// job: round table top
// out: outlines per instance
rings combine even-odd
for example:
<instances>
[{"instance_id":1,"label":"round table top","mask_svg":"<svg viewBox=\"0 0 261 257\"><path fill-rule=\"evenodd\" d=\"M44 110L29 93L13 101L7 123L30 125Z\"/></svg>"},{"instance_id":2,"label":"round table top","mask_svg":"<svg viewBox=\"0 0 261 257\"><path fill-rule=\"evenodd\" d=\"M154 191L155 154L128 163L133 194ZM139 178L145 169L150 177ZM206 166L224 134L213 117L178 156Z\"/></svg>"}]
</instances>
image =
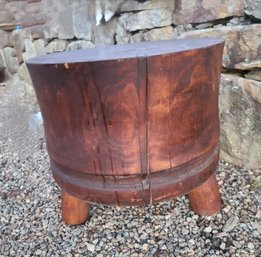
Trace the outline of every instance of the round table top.
<instances>
[{"instance_id":1,"label":"round table top","mask_svg":"<svg viewBox=\"0 0 261 257\"><path fill-rule=\"evenodd\" d=\"M27 64L51 64L70 63L91 62L111 60L127 59L131 58L148 57L167 54L180 52L210 47L224 42L219 38L194 38L192 39L179 39L158 41L148 42L131 43L127 44L111 45L99 46L92 48L55 53L37 57L32 58L26 61Z\"/></svg>"}]
</instances>

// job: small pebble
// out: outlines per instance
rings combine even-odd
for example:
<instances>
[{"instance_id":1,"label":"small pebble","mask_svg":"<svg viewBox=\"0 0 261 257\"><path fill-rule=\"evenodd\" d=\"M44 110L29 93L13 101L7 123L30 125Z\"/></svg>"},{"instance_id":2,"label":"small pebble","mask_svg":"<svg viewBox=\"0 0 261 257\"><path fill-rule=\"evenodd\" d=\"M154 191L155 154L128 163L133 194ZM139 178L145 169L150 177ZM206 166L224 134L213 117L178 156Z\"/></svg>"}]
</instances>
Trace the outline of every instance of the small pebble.
<instances>
[{"instance_id":1,"label":"small pebble","mask_svg":"<svg viewBox=\"0 0 261 257\"><path fill-rule=\"evenodd\" d=\"M148 244L143 244L142 246L142 250L147 251L149 246Z\"/></svg>"},{"instance_id":2,"label":"small pebble","mask_svg":"<svg viewBox=\"0 0 261 257\"><path fill-rule=\"evenodd\" d=\"M210 225L209 227L207 227L203 230L207 233L210 233L212 231L212 227Z\"/></svg>"},{"instance_id":3,"label":"small pebble","mask_svg":"<svg viewBox=\"0 0 261 257\"><path fill-rule=\"evenodd\" d=\"M90 243L86 243L87 247L88 250L93 253L95 250L95 245L94 245Z\"/></svg>"},{"instance_id":4,"label":"small pebble","mask_svg":"<svg viewBox=\"0 0 261 257\"><path fill-rule=\"evenodd\" d=\"M238 241L234 240L233 243L233 245L237 248L241 248L242 246L242 244Z\"/></svg>"},{"instance_id":5,"label":"small pebble","mask_svg":"<svg viewBox=\"0 0 261 257\"><path fill-rule=\"evenodd\" d=\"M249 242L251 243L248 243L248 247L251 251L252 250L255 248L253 243Z\"/></svg>"},{"instance_id":6,"label":"small pebble","mask_svg":"<svg viewBox=\"0 0 261 257\"><path fill-rule=\"evenodd\" d=\"M239 221L239 218L236 216L231 216L226 222L223 228L223 231L226 232L232 231L237 225Z\"/></svg>"},{"instance_id":7,"label":"small pebble","mask_svg":"<svg viewBox=\"0 0 261 257\"><path fill-rule=\"evenodd\" d=\"M220 249L225 250L226 248L226 247L225 243L221 243L220 248Z\"/></svg>"}]
</instances>

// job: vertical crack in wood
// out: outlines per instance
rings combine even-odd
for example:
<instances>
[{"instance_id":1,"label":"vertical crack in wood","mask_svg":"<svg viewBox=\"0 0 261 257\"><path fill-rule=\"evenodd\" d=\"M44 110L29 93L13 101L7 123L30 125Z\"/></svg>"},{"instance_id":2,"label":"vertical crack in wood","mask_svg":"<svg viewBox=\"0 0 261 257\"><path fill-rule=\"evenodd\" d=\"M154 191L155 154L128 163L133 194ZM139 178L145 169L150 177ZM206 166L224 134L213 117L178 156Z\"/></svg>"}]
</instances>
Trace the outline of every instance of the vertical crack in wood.
<instances>
[{"instance_id":1,"label":"vertical crack in wood","mask_svg":"<svg viewBox=\"0 0 261 257\"><path fill-rule=\"evenodd\" d=\"M96 76L95 72L92 67L93 66L90 66L91 70L92 77L93 79L93 83L97 93L99 105L100 105L100 108L105 131L105 141L107 142L109 153L110 164L112 173L114 174L114 170L112 157L111 150L111 146L109 142L109 138L108 127L106 122L106 118L104 108L101 97L101 94L99 88L96 83Z\"/></svg>"},{"instance_id":2,"label":"vertical crack in wood","mask_svg":"<svg viewBox=\"0 0 261 257\"><path fill-rule=\"evenodd\" d=\"M118 207L119 206L120 206L119 196L117 191L115 191L116 199Z\"/></svg>"},{"instance_id":3,"label":"vertical crack in wood","mask_svg":"<svg viewBox=\"0 0 261 257\"><path fill-rule=\"evenodd\" d=\"M144 119L143 115L144 107L143 85L142 77L143 73L143 68L142 64L143 60L142 58L137 58L137 74L138 72L137 81L137 88L139 100L139 105L136 111L136 114L139 118L139 145L140 161L140 165L141 179L142 181L144 167L143 154L144 147L143 146L143 125Z\"/></svg>"},{"instance_id":4,"label":"vertical crack in wood","mask_svg":"<svg viewBox=\"0 0 261 257\"><path fill-rule=\"evenodd\" d=\"M168 108L168 134L168 141L171 142L170 132L172 131L171 128L172 128L171 124L172 120L171 113L171 109L172 91L172 87L173 83L172 82L173 76L171 76L168 73L168 78L170 78L172 79L168 81L169 83L169 91ZM171 151L171 144L169 144L168 154L169 156L169 164L170 168L172 168ZM172 64L172 55L169 55L169 73L173 70L172 69L173 65Z\"/></svg>"},{"instance_id":5,"label":"vertical crack in wood","mask_svg":"<svg viewBox=\"0 0 261 257\"><path fill-rule=\"evenodd\" d=\"M148 137L149 137L148 133L149 125L149 103L149 77L148 62L148 58L146 55L145 60L145 64L146 78L145 97L145 121L146 127L145 132L145 136L146 150L145 148L146 156L146 167L147 177L147 181L149 185L149 201L151 205L152 203L152 199L151 180L151 173L149 161L149 147L148 143L149 141Z\"/></svg>"},{"instance_id":6,"label":"vertical crack in wood","mask_svg":"<svg viewBox=\"0 0 261 257\"><path fill-rule=\"evenodd\" d=\"M140 156L140 179L142 190L142 198L144 203L148 205L148 189L150 198L150 177L148 163L148 78L147 59L146 55L141 57L137 57L138 73L137 83L139 94L139 107L137 114L139 118L139 134Z\"/></svg>"},{"instance_id":7,"label":"vertical crack in wood","mask_svg":"<svg viewBox=\"0 0 261 257\"><path fill-rule=\"evenodd\" d=\"M89 66L90 70L91 68L92 76L89 78L88 74L86 74L86 70L84 69L83 68L84 79L84 83L82 89L84 89L85 85L87 85L86 90L88 101L88 106L90 111L91 119L93 124L93 128L96 128L95 116L91 102L89 98L89 88L92 84L97 91L97 93L99 102L101 103L100 94L98 88L97 88L95 79L93 71L92 66ZM105 178L103 174L102 162L101 158L100 149L98 145L97 144L96 150L98 158L98 162L99 170L98 175L102 175L103 185L105 188ZM95 136L94 138L97 143L97 139Z\"/></svg>"},{"instance_id":8,"label":"vertical crack in wood","mask_svg":"<svg viewBox=\"0 0 261 257\"><path fill-rule=\"evenodd\" d=\"M89 107L89 109L92 122L93 128L96 128L95 118L94 118L92 106L89 97L89 88L90 84L94 83L93 79L91 76L90 81L87 81L86 78L88 78L88 74L86 74L86 71L83 67L81 70L82 76L76 76L76 84L77 84L80 91L80 95L83 106L86 111ZM97 148L98 159L99 158L98 162L99 166L99 170L98 174L102 174L102 168L99 151ZM97 169L96 162L97 161L93 160L93 165L95 173L96 175L97 173ZM81 120L83 121L83 135L85 131L85 120ZM87 125L88 123L88 127L91 127L91 123L90 125L88 120ZM96 140L96 137L93 139Z\"/></svg>"},{"instance_id":9,"label":"vertical crack in wood","mask_svg":"<svg viewBox=\"0 0 261 257\"><path fill-rule=\"evenodd\" d=\"M138 112L136 114L139 118L139 143L140 163L140 180L142 191L142 198L144 203L146 201L144 193L143 176L143 172L146 167L144 165L144 150L145 152L144 145L144 127L145 121L144 117L145 109L144 107L145 99L143 92L144 88L144 79L143 81L144 73L144 64L143 66L144 59L142 58L137 57L137 75L138 73L137 80L137 88L139 100L139 105L136 111Z\"/></svg>"}]
</instances>

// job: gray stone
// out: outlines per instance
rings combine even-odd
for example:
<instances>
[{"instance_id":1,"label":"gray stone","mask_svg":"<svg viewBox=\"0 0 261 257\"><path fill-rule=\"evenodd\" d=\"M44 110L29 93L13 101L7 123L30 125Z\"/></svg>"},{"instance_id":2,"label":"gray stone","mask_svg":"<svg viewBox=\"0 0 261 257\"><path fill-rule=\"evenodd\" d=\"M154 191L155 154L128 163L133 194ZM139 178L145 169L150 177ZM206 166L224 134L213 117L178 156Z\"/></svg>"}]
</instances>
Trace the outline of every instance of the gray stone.
<instances>
[{"instance_id":1,"label":"gray stone","mask_svg":"<svg viewBox=\"0 0 261 257\"><path fill-rule=\"evenodd\" d=\"M120 12L139 11L143 10L162 9L173 9L174 7L173 0L169 0L161 1L157 0L143 1L139 1L127 0L123 1L122 2L119 9ZM119 0L118 2L120 2Z\"/></svg>"},{"instance_id":2,"label":"gray stone","mask_svg":"<svg viewBox=\"0 0 261 257\"><path fill-rule=\"evenodd\" d=\"M57 39L52 41L46 46L46 53L60 52L65 51L67 45L67 41L65 40L64 40Z\"/></svg>"},{"instance_id":3,"label":"gray stone","mask_svg":"<svg viewBox=\"0 0 261 257\"><path fill-rule=\"evenodd\" d=\"M15 52L14 48L9 47L5 47L3 50L4 61L6 65L7 70L12 74L16 73L18 68L19 67L17 58Z\"/></svg>"},{"instance_id":4,"label":"gray stone","mask_svg":"<svg viewBox=\"0 0 261 257\"><path fill-rule=\"evenodd\" d=\"M153 29L147 32L141 32L137 33L130 38L130 42L150 41L163 40L168 40L174 38L174 28L171 26L161 28Z\"/></svg>"},{"instance_id":5,"label":"gray stone","mask_svg":"<svg viewBox=\"0 0 261 257\"><path fill-rule=\"evenodd\" d=\"M220 98L219 96L220 104L221 139L221 158L227 161L240 165L244 165L251 168L257 168L261 167L261 122L260 124L261 118L260 116L261 112L261 82L250 80L233 75L222 75L221 79Z\"/></svg>"},{"instance_id":6,"label":"gray stone","mask_svg":"<svg viewBox=\"0 0 261 257\"><path fill-rule=\"evenodd\" d=\"M246 74L245 73L245 78L254 80L261 81L261 69L257 70L253 70Z\"/></svg>"},{"instance_id":7,"label":"gray stone","mask_svg":"<svg viewBox=\"0 0 261 257\"><path fill-rule=\"evenodd\" d=\"M92 42L83 40L80 40L76 41L69 43L66 49L66 51L71 50L83 49L88 48L94 47L94 44Z\"/></svg>"},{"instance_id":8,"label":"gray stone","mask_svg":"<svg viewBox=\"0 0 261 257\"><path fill-rule=\"evenodd\" d=\"M0 51L0 69L4 69L6 66L4 61L3 52L1 48Z\"/></svg>"},{"instance_id":9,"label":"gray stone","mask_svg":"<svg viewBox=\"0 0 261 257\"><path fill-rule=\"evenodd\" d=\"M47 41L51 41L53 38L57 38L59 37L58 34L58 27L56 26L49 26L44 28L43 29L44 37Z\"/></svg>"},{"instance_id":10,"label":"gray stone","mask_svg":"<svg viewBox=\"0 0 261 257\"><path fill-rule=\"evenodd\" d=\"M73 7L72 11L73 19L73 29L75 37L79 39L83 39L91 41L92 39L92 26L94 22L95 12L95 6L92 1L86 0L79 0L77 1L73 1Z\"/></svg>"},{"instance_id":11,"label":"gray stone","mask_svg":"<svg viewBox=\"0 0 261 257\"><path fill-rule=\"evenodd\" d=\"M196 29L205 29L213 26L213 23L209 22L205 22L207 23L202 23L195 26Z\"/></svg>"},{"instance_id":12,"label":"gray stone","mask_svg":"<svg viewBox=\"0 0 261 257\"><path fill-rule=\"evenodd\" d=\"M97 26L101 24L103 19L106 22L110 21L110 20L114 17L115 13L121 12L119 10L124 1L122 0L110 0L106 1L100 0L95 0L95 10L96 24Z\"/></svg>"},{"instance_id":13,"label":"gray stone","mask_svg":"<svg viewBox=\"0 0 261 257\"><path fill-rule=\"evenodd\" d=\"M260 49L261 31L261 24L255 24L251 25L230 27L212 28L208 29L191 31L183 34L178 38L187 38L210 37L222 37L225 41L225 45L223 57L223 66L229 69L240 69L244 70L253 69L257 67L261 67L261 53Z\"/></svg>"},{"instance_id":14,"label":"gray stone","mask_svg":"<svg viewBox=\"0 0 261 257\"><path fill-rule=\"evenodd\" d=\"M146 234L142 234L140 237L141 240L146 240L147 239L147 235Z\"/></svg>"},{"instance_id":15,"label":"gray stone","mask_svg":"<svg viewBox=\"0 0 261 257\"><path fill-rule=\"evenodd\" d=\"M102 20L103 20L104 16L104 6L103 8L104 3L108 2L106 1L107 2L100 0L95 0L95 16L96 26L100 25ZM115 11L115 10L113 10L112 12L114 15ZM116 11L118 7L117 5L116 9Z\"/></svg>"},{"instance_id":16,"label":"gray stone","mask_svg":"<svg viewBox=\"0 0 261 257\"><path fill-rule=\"evenodd\" d=\"M172 10L170 9L155 9L151 10L148 10L142 11L135 13L123 13L119 19L120 22L125 30L130 31L135 31L143 29L151 29L155 27L160 27L167 26L172 24Z\"/></svg>"},{"instance_id":17,"label":"gray stone","mask_svg":"<svg viewBox=\"0 0 261 257\"><path fill-rule=\"evenodd\" d=\"M253 243L249 242L248 245L247 245L250 250L253 250L255 247Z\"/></svg>"},{"instance_id":18,"label":"gray stone","mask_svg":"<svg viewBox=\"0 0 261 257\"><path fill-rule=\"evenodd\" d=\"M204 232L208 233L212 232L212 228L213 227L209 226L205 228L204 231Z\"/></svg>"},{"instance_id":19,"label":"gray stone","mask_svg":"<svg viewBox=\"0 0 261 257\"><path fill-rule=\"evenodd\" d=\"M221 243L220 248L221 250L225 250L226 248L226 247L225 243Z\"/></svg>"},{"instance_id":20,"label":"gray stone","mask_svg":"<svg viewBox=\"0 0 261 257\"><path fill-rule=\"evenodd\" d=\"M116 35L115 37L117 44L124 44L129 42L130 41L131 33L127 32L120 23L117 23L116 30Z\"/></svg>"},{"instance_id":21,"label":"gray stone","mask_svg":"<svg viewBox=\"0 0 261 257\"><path fill-rule=\"evenodd\" d=\"M250 15L257 19L261 19L261 1L259 0L245 0L245 9L244 9L246 14L249 15Z\"/></svg>"},{"instance_id":22,"label":"gray stone","mask_svg":"<svg viewBox=\"0 0 261 257\"><path fill-rule=\"evenodd\" d=\"M177 25L174 29L174 33L175 37L177 37L186 32L194 30L191 24L187 24L185 25Z\"/></svg>"},{"instance_id":23,"label":"gray stone","mask_svg":"<svg viewBox=\"0 0 261 257\"><path fill-rule=\"evenodd\" d=\"M227 26L235 26L240 25L240 18L239 17L235 17L231 19L226 25Z\"/></svg>"},{"instance_id":24,"label":"gray stone","mask_svg":"<svg viewBox=\"0 0 261 257\"><path fill-rule=\"evenodd\" d=\"M4 9L3 10L1 6L0 15L0 25L3 24L13 23L15 22L15 18L13 14L10 10L9 8Z\"/></svg>"},{"instance_id":25,"label":"gray stone","mask_svg":"<svg viewBox=\"0 0 261 257\"><path fill-rule=\"evenodd\" d=\"M145 244L142 245L142 249L143 251L147 251L149 247L149 245L145 243Z\"/></svg>"},{"instance_id":26,"label":"gray stone","mask_svg":"<svg viewBox=\"0 0 261 257\"><path fill-rule=\"evenodd\" d=\"M95 245L94 245L90 243L86 243L86 244L88 251L89 251L93 253L94 253L95 249Z\"/></svg>"},{"instance_id":27,"label":"gray stone","mask_svg":"<svg viewBox=\"0 0 261 257\"><path fill-rule=\"evenodd\" d=\"M66 7L67 8L63 10L58 12L58 23L57 21L58 27L58 38L61 39L72 39L74 36L73 25L72 12L72 8L71 4L67 4Z\"/></svg>"},{"instance_id":28,"label":"gray stone","mask_svg":"<svg viewBox=\"0 0 261 257\"><path fill-rule=\"evenodd\" d=\"M96 24L99 25L102 23L102 20L106 21L106 22L110 20L114 17L116 13L129 12L147 10L160 9L164 9L173 10L174 7L173 0L167 0L163 1L155 0L145 1L123 0L109 0L105 1L101 0L97 0L95 1L96 17Z\"/></svg>"},{"instance_id":29,"label":"gray stone","mask_svg":"<svg viewBox=\"0 0 261 257\"><path fill-rule=\"evenodd\" d=\"M41 39L45 39L45 34L44 32L46 25L43 25L38 27L36 26L37 27L26 28L22 29L25 31L30 35L33 40Z\"/></svg>"},{"instance_id":30,"label":"gray stone","mask_svg":"<svg viewBox=\"0 0 261 257\"><path fill-rule=\"evenodd\" d=\"M36 56L37 55L36 51L35 46L33 43L31 38L25 38L24 40L25 52L23 54L23 58L25 61Z\"/></svg>"},{"instance_id":31,"label":"gray stone","mask_svg":"<svg viewBox=\"0 0 261 257\"><path fill-rule=\"evenodd\" d=\"M236 216L231 216L226 222L223 227L223 231L226 232L232 231L238 224L239 222L239 218Z\"/></svg>"},{"instance_id":32,"label":"gray stone","mask_svg":"<svg viewBox=\"0 0 261 257\"><path fill-rule=\"evenodd\" d=\"M11 33L0 30L0 49L8 46L13 46L13 41Z\"/></svg>"},{"instance_id":33,"label":"gray stone","mask_svg":"<svg viewBox=\"0 0 261 257\"><path fill-rule=\"evenodd\" d=\"M29 36L26 31L27 30L14 30L12 33L12 34L14 41L14 46L19 63L23 62L23 53L25 50L25 38L29 38Z\"/></svg>"},{"instance_id":34,"label":"gray stone","mask_svg":"<svg viewBox=\"0 0 261 257\"><path fill-rule=\"evenodd\" d=\"M244 0L240 0L236 1L232 0L205 0L201 1L195 0L190 0L184 1L176 0L174 4L173 20L174 24L200 23L218 19L221 19L232 16L243 16L244 14L243 7L244 9Z\"/></svg>"},{"instance_id":35,"label":"gray stone","mask_svg":"<svg viewBox=\"0 0 261 257\"><path fill-rule=\"evenodd\" d=\"M239 241L235 240L232 242L235 247L240 249L242 246L242 245Z\"/></svg>"},{"instance_id":36,"label":"gray stone","mask_svg":"<svg viewBox=\"0 0 261 257\"><path fill-rule=\"evenodd\" d=\"M25 63L23 63L19 66L18 71L18 73L19 77L25 81L26 83L31 84L32 84L31 78L29 74L28 70Z\"/></svg>"},{"instance_id":37,"label":"gray stone","mask_svg":"<svg viewBox=\"0 0 261 257\"><path fill-rule=\"evenodd\" d=\"M34 41L33 42L35 48L36 54L36 56L45 55L46 53L45 47L45 43L43 39L38 39Z\"/></svg>"},{"instance_id":38,"label":"gray stone","mask_svg":"<svg viewBox=\"0 0 261 257\"><path fill-rule=\"evenodd\" d=\"M35 255L42 255L42 250L38 249L37 249L35 253Z\"/></svg>"},{"instance_id":39,"label":"gray stone","mask_svg":"<svg viewBox=\"0 0 261 257\"><path fill-rule=\"evenodd\" d=\"M258 103L261 104L261 83L253 80L250 80L242 79L241 82L246 93L248 93L252 98L254 100Z\"/></svg>"},{"instance_id":40,"label":"gray stone","mask_svg":"<svg viewBox=\"0 0 261 257\"><path fill-rule=\"evenodd\" d=\"M7 7L8 6L15 17L16 24L20 24L24 26L22 27L27 27L40 26L46 23L47 19L46 18L46 13L41 7L41 2L44 2L42 1L8 1Z\"/></svg>"},{"instance_id":41,"label":"gray stone","mask_svg":"<svg viewBox=\"0 0 261 257\"><path fill-rule=\"evenodd\" d=\"M47 21L46 25L41 28L43 33L44 33L44 38L49 41L54 38L66 39L68 38L69 39L73 37L72 24L72 13L71 0L58 0L54 1L50 0L44 0L46 1L41 1L41 6L42 12L44 9L47 19ZM70 16L66 16L66 12L70 14ZM71 26L69 21L69 20L71 21ZM69 11L67 10L71 10L71 12Z\"/></svg>"},{"instance_id":42,"label":"gray stone","mask_svg":"<svg viewBox=\"0 0 261 257\"><path fill-rule=\"evenodd\" d=\"M114 44L115 37L116 33L116 29L118 21L118 19L113 19L107 22L106 22L94 27L94 41L95 45L101 45Z\"/></svg>"}]
</instances>

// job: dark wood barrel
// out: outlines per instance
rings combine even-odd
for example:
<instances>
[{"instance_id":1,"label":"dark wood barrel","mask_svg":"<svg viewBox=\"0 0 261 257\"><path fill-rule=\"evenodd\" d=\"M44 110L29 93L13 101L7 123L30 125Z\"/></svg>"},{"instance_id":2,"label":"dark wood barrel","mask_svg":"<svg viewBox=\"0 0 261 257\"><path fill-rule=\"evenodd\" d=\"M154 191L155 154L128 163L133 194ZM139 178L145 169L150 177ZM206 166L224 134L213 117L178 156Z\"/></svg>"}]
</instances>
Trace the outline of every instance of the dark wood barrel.
<instances>
[{"instance_id":1,"label":"dark wood barrel","mask_svg":"<svg viewBox=\"0 0 261 257\"><path fill-rule=\"evenodd\" d=\"M223 40L212 38L204 39L192 39L137 43L125 45L105 46L82 50L47 55L30 59L27 63L43 118L47 146L54 178L63 190L76 197L87 201L113 205L143 205L186 194L209 179L214 173L219 157L219 127L218 96L223 44Z\"/></svg>"}]
</instances>

